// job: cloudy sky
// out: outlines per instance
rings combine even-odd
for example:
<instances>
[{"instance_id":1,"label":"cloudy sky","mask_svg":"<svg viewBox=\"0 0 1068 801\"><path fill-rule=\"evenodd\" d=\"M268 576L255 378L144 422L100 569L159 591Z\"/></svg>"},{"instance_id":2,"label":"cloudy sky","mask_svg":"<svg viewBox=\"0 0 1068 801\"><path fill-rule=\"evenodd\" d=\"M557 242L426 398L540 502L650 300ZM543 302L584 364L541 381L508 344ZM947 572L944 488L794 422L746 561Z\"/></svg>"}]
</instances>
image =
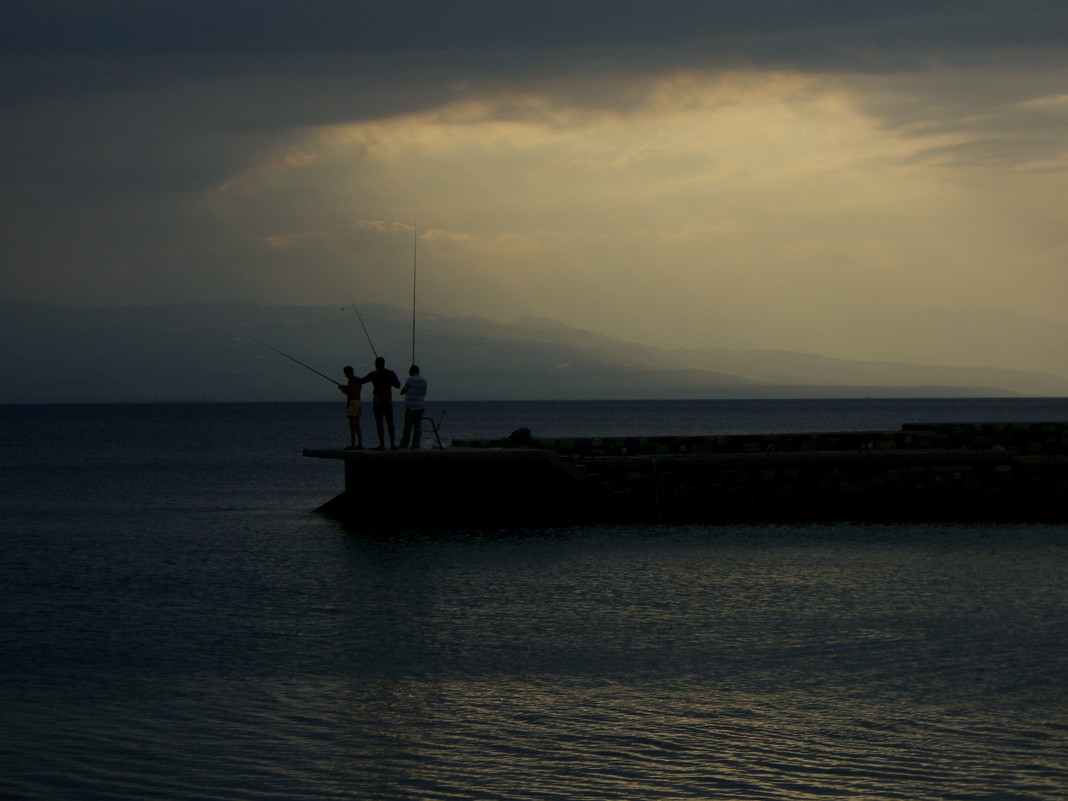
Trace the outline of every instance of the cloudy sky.
<instances>
[{"instance_id":1,"label":"cloudy sky","mask_svg":"<svg viewBox=\"0 0 1068 801\"><path fill-rule=\"evenodd\" d=\"M713 0L480 0L365 2L213 0L8 0L0 6L0 203L0 300L107 306L235 300L271 304L386 303L409 306L416 232L421 310L506 320L532 314L647 344L672 347L784 348L841 357L1068 371L1068 141L1068 2Z\"/></svg>"}]
</instances>

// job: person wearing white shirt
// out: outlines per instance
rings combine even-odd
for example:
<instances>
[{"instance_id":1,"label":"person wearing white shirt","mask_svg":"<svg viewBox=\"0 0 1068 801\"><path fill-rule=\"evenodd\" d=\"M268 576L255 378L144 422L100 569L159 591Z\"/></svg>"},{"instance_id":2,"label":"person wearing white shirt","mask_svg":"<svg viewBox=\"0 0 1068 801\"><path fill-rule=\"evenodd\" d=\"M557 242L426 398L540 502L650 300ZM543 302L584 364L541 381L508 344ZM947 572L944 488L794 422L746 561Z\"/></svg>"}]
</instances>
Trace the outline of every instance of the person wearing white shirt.
<instances>
[{"instance_id":1,"label":"person wearing white shirt","mask_svg":"<svg viewBox=\"0 0 1068 801\"><path fill-rule=\"evenodd\" d=\"M419 449L422 427L422 419L425 409L424 399L427 391L427 382L420 374L419 367L413 364L409 370L409 376L399 393L405 398L405 407L403 428L400 449L408 448L410 438L412 449Z\"/></svg>"}]
</instances>

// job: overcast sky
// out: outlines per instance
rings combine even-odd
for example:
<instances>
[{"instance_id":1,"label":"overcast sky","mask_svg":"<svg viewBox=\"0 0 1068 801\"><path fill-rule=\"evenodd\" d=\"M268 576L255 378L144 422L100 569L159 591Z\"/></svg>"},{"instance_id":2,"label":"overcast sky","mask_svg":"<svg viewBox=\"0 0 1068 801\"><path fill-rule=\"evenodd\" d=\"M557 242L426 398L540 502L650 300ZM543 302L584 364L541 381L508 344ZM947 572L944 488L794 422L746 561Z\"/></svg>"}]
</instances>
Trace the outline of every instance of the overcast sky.
<instances>
[{"instance_id":1,"label":"overcast sky","mask_svg":"<svg viewBox=\"0 0 1068 801\"><path fill-rule=\"evenodd\" d=\"M79 305L130 305L232 300L274 304L411 303L414 224L418 235L419 303L423 310L507 320L530 314L657 346L792 349L838 357L1046 369L1065 374L1068 332L1068 2L695 0L332 2L7 0L0 7L0 203L0 299Z\"/></svg>"}]
</instances>

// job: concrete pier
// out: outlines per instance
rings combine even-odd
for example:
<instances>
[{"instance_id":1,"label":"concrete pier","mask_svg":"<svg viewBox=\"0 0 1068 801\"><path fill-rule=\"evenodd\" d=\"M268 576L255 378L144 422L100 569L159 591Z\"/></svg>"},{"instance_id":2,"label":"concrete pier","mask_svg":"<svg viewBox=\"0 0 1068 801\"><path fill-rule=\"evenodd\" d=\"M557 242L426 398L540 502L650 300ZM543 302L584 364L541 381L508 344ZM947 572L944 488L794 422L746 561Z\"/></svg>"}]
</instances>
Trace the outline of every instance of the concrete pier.
<instances>
[{"instance_id":1,"label":"concrete pier","mask_svg":"<svg viewBox=\"0 0 1068 801\"><path fill-rule=\"evenodd\" d=\"M644 437L501 440L456 440L446 450L385 452L334 450L305 451L304 456L342 460L345 468L345 491L319 509L348 520L380 524L394 521L427 526L560 525L588 522L721 522L735 520L1068 520L1068 423L955 423L938 425L904 425L900 431L686 437Z\"/></svg>"}]
</instances>

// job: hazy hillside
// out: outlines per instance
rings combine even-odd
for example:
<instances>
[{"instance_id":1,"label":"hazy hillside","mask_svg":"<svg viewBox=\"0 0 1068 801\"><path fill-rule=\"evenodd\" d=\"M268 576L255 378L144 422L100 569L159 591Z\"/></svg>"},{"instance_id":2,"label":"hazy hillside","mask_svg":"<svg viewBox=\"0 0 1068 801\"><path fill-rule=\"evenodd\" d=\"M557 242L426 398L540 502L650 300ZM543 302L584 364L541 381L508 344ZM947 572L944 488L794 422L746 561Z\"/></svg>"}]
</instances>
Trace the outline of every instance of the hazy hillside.
<instances>
[{"instance_id":1,"label":"hazy hillside","mask_svg":"<svg viewBox=\"0 0 1068 801\"><path fill-rule=\"evenodd\" d=\"M0 402L233 401L331 400L341 397L331 384L346 363L368 372L375 356L355 312L343 307L280 307L230 303L155 307L79 308L4 303L0 332L5 346L0 354ZM842 361L809 354L774 351L734 351L719 349L660 350L620 341L548 320L526 318L507 324L484 319L423 315L417 323L416 355L436 399L515 399L744 397L833 397L837 396L1068 395L1068 384L1052 375L1021 371ZM402 376L411 358L411 319L402 309L370 305L359 310L376 350ZM262 341L326 375L321 377L264 346Z\"/></svg>"}]
</instances>

